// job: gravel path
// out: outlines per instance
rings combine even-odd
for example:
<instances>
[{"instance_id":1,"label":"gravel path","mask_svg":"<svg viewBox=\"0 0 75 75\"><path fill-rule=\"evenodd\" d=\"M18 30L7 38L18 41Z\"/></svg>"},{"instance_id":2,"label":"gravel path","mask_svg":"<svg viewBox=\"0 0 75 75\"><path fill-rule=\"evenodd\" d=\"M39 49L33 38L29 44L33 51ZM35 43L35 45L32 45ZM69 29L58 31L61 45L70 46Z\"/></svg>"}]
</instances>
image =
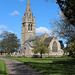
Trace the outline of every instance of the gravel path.
<instances>
[{"instance_id":1,"label":"gravel path","mask_svg":"<svg viewBox=\"0 0 75 75\"><path fill-rule=\"evenodd\" d=\"M5 62L9 72L9 75L42 75L40 74L31 68L24 64L18 61L9 59L1 58L0 59L1 59Z\"/></svg>"}]
</instances>

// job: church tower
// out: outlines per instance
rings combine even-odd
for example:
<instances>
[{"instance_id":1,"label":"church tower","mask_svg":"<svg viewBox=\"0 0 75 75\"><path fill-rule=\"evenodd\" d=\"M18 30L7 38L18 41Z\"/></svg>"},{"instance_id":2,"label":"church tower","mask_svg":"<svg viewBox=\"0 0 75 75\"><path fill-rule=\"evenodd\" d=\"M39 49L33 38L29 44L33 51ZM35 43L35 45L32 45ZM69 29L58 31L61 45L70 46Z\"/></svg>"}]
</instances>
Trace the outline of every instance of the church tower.
<instances>
[{"instance_id":1,"label":"church tower","mask_svg":"<svg viewBox=\"0 0 75 75\"><path fill-rule=\"evenodd\" d=\"M35 17L33 17L33 13L31 12L30 1L28 0L27 5L26 12L24 13L24 17L22 19L22 28L21 41L21 46L23 46L25 41L31 37L36 36L35 31Z\"/></svg>"}]
</instances>

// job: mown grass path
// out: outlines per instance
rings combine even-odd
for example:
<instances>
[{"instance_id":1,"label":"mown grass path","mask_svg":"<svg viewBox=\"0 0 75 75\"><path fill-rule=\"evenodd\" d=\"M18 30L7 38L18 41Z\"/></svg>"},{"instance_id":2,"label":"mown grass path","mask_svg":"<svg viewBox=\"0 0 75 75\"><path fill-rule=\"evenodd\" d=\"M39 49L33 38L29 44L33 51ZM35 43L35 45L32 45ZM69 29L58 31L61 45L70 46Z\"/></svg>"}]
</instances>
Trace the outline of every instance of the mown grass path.
<instances>
[{"instance_id":1,"label":"mown grass path","mask_svg":"<svg viewBox=\"0 0 75 75\"><path fill-rule=\"evenodd\" d=\"M0 60L0 75L8 75L8 71L6 67L5 62L2 60Z\"/></svg>"},{"instance_id":2,"label":"mown grass path","mask_svg":"<svg viewBox=\"0 0 75 75\"><path fill-rule=\"evenodd\" d=\"M4 58L0 58L1 59L6 63L9 73L9 75L42 75L40 74L34 70L23 63L18 61ZM7 74L2 74L5 75ZM0 75L1 75L1 74L0 73Z\"/></svg>"},{"instance_id":3,"label":"mown grass path","mask_svg":"<svg viewBox=\"0 0 75 75\"><path fill-rule=\"evenodd\" d=\"M10 57L7 59L12 59L22 62L27 65L31 67L44 75L75 75L75 59L73 58L68 57L56 58L18 58ZM32 75L33 75L33 74L32 73Z\"/></svg>"}]
</instances>

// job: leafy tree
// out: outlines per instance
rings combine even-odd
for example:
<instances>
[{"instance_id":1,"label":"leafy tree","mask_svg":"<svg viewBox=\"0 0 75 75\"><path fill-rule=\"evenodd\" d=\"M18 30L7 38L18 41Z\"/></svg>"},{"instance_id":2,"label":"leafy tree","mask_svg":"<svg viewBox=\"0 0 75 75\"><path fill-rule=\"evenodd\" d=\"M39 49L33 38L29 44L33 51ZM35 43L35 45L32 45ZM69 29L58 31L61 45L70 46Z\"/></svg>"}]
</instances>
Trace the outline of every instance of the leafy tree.
<instances>
[{"instance_id":1,"label":"leafy tree","mask_svg":"<svg viewBox=\"0 0 75 75\"><path fill-rule=\"evenodd\" d=\"M62 40L59 41L61 45L61 49L64 49L64 45Z\"/></svg>"},{"instance_id":2,"label":"leafy tree","mask_svg":"<svg viewBox=\"0 0 75 75\"><path fill-rule=\"evenodd\" d=\"M65 52L69 52L69 55L73 57L74 55L74 49L73 51L72 49L72 45L73 46L75 46L71 44L73 43L74 45L75 42L74 43L75 39L75 28L72 24L71 26L69 23L68 24L66 18L61 18L58 22L56 19L54 23L51 24L55 26L53 26L54 34L55 32L58 36L63 38L67 40L67 44L66 42L67 46L65 49ZM75 47L73 47L73 49L75 48ZM55 27L56 27L56 28L55 29ZM70 47L70 45L71 45L71 46Z\"/></svg>"},{"instance_id":3,"label":"leafy tree","mask_svg":"<svg viewBox=\"0 0 75 75\"><path fill-rule=\"evenodd\" d=\"M67 23L67 20L65 18L61 18L58 22L58 20L54 20L54 21L55 22L51 23L53 27L52 26L53 30L54 34L55 33L60 37L67 38L65 39L71 38L74 34L75 36L75 27Z\"/></svg>"},{"instance_id":4,"label":"leafy tree","mask_svg":"<svg viewBox=\"0 0 75 75\"><path fill-rule=\"evenodd\" d=\"M74 54L75 52L75 46L74 48L75 42L75 37L74 39L75 35L75 0L49 0L52 1L56 1L56 2L59 6L63 15L64 16L60 18L60 20L54 22L53 24L55 24L56 28L55 30L54 28L54 32L61 37L68 39L67 40L67 47L64 49L68 49L66 50L69 51L70 56L75 56ZM54 26L53 25L53 27L54 27Z\"/></svg>"},{"instance_id":5,"label":"leafy tree","mask_svg":"<svg viewBox=\"0 0 75 75\"><path fill-rule=\"evenodd\" d=\"M0 40L0 50L1 56L3 54L2 45Z\"/></svg>"},{"instance_id":6,"label":"leafy tree","mask_svg":"<svg viewBox=\"0 0 75 75\"><path fill-rule=\"evenodd\" d=\"M71 50L69 50L70 56L71 56L75 58L75 43L70 43L69 49ZM75 42L75 41L74 40L74 42Z\"/></svg>"},{"instance_id":7,"label":"leafy tree","mask_svg":"<svg viewBox=\"0 0 75 75\"><path fill-rule=\"evenodd\" d=\"M17 51L20 45L20 41L14 33L5 32L1 33L3 34L2 37L2 39L0 43L0 49L6 53L8 53L9 54L14 52Z\"/></svg>"},{"instance_id":8,"label":"leafy tree","mask_svg":"<svg viewBox=\"0 0 75 75\"><path fill-rule=\"evenodd\" d=\"M72 37L68 39L67 44L66 50L68 51L70 56L75 57L75 35L72 36Z\"/></svg>"},{"instance_id":9,"label":"leafy tree","mask_svg":"<svg viewBox=\"0 0 75 75\"><path fill-rule=\"evenodd\" d=\"M71 23L69 24L75 26L75 0L57 0L57 2L61 10L64 14L67 19L67 22Z\"/></svg>"},{"instance_id":10,"label":"leafy tree","mask_svg":"<svg viewBox=\"0 0 75 75\"><path fill-rule=\"evenodd\" d=\"M65 38L67 41L66 45L67 43L67 47L65 48L65 52L69 52L69 55L73 57L75 56L74 54L75 50L75 47L73 47L74 45L71 44L75 44L75 27L71 25L68 25L67 20L65 20L64 18L59 21L56 21L52 24L56 26L57 27L53 29L56 34L60 36L59 37ZM73 48L73 49L72 51L72 46Z\"/></svg>"},{"instance_id":11,"label":"leafy tree","mask_svg":"<svg viewBox=\"0 0 75 75\"><path fill-rule=\"evenodd\" d=\"M35 46L33 50L34 53L40 53L42 59L42 54L44 53L48 53L49 49L48 51L48 46L47 42L46 42L40 38L36 38L35 41Z\"/></svg>"},{"instance_id":12,"label":"leafy tree","mask_svg":"<svg viewBox=\"0 0 75 75\"><path fill-rule=\"evenodd\" d=\"M71 23L69 24L75 27L75 0L45 0L48 1L56 2L59 6L64 15L67 20L67 23Z\"/></svg>"}]
</instances>

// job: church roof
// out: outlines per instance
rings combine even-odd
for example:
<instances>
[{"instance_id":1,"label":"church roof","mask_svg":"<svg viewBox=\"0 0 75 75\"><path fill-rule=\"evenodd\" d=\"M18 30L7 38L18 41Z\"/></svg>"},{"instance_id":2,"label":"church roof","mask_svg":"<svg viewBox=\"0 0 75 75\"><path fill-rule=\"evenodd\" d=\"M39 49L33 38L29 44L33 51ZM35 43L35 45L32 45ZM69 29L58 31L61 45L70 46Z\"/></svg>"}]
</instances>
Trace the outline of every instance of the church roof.
<instances>
[{"instance_id":1,"label":"church roof","mask_svg":"<svg viewBox=\"0 0 75 75\"><path fill-rule=\"evenodd\" d=\"M48 43L50 43L52 41L53 37L49 37L44 40Z\"/></svg>"},{"instance_id":2,"label":"church roof","mask_svg":"<svg viewBox=\"0 0 75 75\"><path fill-rule=\"evenodd\" d=\"M34 42L28 42L31 47L34 47L35 46Z\"/></svg>"},{"instance_id":3,"label":"church roof","mask_svg":"<svg viewBox=\"0 0 75 75\"><path fill-rule=\"evenodd\" d=\"M36 37L36 36L32 37L31 37L27 40L25 41L32 41L37 38Z\"/></svg>"},{"instance_id":4,"label":"church roof","mask_svg":"<svg viewBox=\"0 0 75 75\"><path fill-rule=\"evenodd\" d=\"M31 12L30 1L28 0L27 5L26 12Z\"/></svg>"},{"instance_id":5,"label":"church roof","mask_svg":"<svg viewBox=\"0 0 75 75\"><path fill-rule=\"evenodd\" d=\"M30 37L27 41L26 39L25 44L26 42L32 47L36 46L35 45L33 41L37 38L41 38L44 34L42 35L37 35L39 36ZM49 37L45 39L45 40L48 44L52 41L53 37Z\"/></svg>"},{"instance_id":6,"label":"church roof","mask_svg":"<svg viewBox=\"0 0 75 75\"><path fill-rule=\"evenodd\" d=\"M37 38L39 38L43 35L37 35L39 36L35 36L31 37L27 40L25 42L29 41L33 41Z\"/></svg>"},{"instance_id":7,"label":"church roof","mask_svg":"<svg viewBox=\"0 0 75 75\"><path fill-rule=\"evenodd\" d=\"M31 47L34 47L35 46L34 42L29 42L30 41L34 40L34 38L30 38L32 39L29 39L28 43ZM52 41L53 37L49 37L44 40L48 43L48 44Z\"/></svg>"}]
</instances>

